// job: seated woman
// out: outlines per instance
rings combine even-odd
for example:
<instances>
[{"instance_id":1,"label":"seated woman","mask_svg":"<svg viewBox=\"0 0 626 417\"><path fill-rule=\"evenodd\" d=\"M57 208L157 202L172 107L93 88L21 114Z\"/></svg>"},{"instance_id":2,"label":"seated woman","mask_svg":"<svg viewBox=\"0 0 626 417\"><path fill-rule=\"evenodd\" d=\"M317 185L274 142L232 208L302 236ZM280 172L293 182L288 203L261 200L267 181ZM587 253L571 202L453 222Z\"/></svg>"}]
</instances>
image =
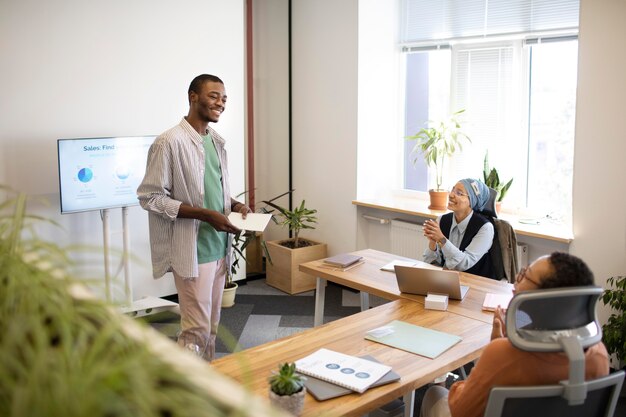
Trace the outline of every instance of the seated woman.
<instances>
[{"instance_id":1,"label":"seated woman","mask_svg":"<svg viewBox=\"0 0 626 417\"><path fill-rule=\"evenodd\" d=\"M494 238L494 227L488 218L477 212L483 210L489 199L489 189L483 182L469 178L460 180L453 188L449 195L448 209L453 212L439 217L437 221L427 220L424 224L424 235L429 241L429 248L424 251L424 261L453 270L462 271L491 278L495 277L489 252Z\"/></svg>"}]
</instances>

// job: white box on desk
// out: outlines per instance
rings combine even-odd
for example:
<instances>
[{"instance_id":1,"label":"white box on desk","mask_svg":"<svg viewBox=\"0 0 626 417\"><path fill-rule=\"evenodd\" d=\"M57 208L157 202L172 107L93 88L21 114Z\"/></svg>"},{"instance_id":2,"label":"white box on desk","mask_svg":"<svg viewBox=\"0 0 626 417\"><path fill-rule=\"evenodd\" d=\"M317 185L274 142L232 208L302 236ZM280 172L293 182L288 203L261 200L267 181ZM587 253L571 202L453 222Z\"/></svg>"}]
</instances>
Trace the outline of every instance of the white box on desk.
<instances>
[{"instance_id":1,"label":"white box on desk","mask_svg":"<svg viewBox=\"0 0 626 417\"><path fill-rule=\"evenodd\" d=\"M448 302L448 295L442 294L437 294L429 293L425 299L425 308L428 309L438 310L445 311L447 310Z\"/></svg>"}]
</instances>

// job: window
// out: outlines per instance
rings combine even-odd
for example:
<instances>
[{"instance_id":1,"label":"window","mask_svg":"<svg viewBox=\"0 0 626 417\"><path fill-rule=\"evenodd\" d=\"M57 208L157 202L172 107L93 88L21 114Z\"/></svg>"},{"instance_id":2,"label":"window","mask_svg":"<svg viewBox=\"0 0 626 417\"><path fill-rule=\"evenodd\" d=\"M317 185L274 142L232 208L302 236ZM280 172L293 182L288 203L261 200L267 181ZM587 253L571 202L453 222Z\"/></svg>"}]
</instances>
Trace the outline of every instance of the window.
<instances>
[{"instance_id":1,"label":"window","mask_svg":"<svg viewBox=\"0 0 626 417\"><path fill-rule=\"evenodd\" d=\"M555 14L563 20L560 27L546 16L529 18L526 26L520 22L528 17L528 10L535 12L558 2L514 1L518 8L501 9L512 13L523 11L518 18L494 19L495 11L504 1L432 2L406 0L405 13L415 13L426 6L437 8L443 17L441 24L429 23L430 27L419 26L420 19L416 17L417 26L405 25L404 44L406 68L405 99L405 135L412 135L431 120L436 120L464 108L463 130L473 140L444 169L444 187L451 187L457 179L467 177L482 177L483 160L488 150L490 165L497 168L502 180L515 179L505 201L507 207L519 210L529 209L534 213L551 216L566 221L571 220L571 197L573 162L576 80L577 72L577 40L573 26L577 26L578 2L561 1L570 6L570 13ZM428 170L422 159L411 153L413 142L406 141L404 162L404 188L426 192L432 185ZM540 35L530 25L542 21L541 30L549 30ZM466 19L453 19L460 12ZM470 6L471 12L459 10ZM412 36L418 39L406 41Z\"/></svg>"}]
</instances>

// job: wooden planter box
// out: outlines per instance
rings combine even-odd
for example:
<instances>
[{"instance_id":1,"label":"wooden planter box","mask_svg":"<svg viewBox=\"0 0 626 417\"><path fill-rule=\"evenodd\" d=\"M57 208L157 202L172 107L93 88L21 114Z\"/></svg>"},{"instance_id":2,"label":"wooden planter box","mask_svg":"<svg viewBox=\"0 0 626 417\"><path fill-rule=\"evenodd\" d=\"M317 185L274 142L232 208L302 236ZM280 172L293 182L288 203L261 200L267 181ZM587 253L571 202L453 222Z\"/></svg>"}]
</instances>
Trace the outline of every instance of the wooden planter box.
<instances>
[{"instance_id":1,"label":"wooden planter box","mask_svg":"<svg viewBox=\"0 0 626 417\"><path fill-rule=\"evenodd\" d=\"M304 273L299 270L298 266L302 263L325 258L327 257L327 244L316 242L307 239L315 245L296 249L291 249L277 244L285 239L273 241L266 241L267 248L271 257L272 263L266 262L266 280L267 284L290 294L295 294L315 289L316 285L316 277Z\"/></svg>"}]
</instances>

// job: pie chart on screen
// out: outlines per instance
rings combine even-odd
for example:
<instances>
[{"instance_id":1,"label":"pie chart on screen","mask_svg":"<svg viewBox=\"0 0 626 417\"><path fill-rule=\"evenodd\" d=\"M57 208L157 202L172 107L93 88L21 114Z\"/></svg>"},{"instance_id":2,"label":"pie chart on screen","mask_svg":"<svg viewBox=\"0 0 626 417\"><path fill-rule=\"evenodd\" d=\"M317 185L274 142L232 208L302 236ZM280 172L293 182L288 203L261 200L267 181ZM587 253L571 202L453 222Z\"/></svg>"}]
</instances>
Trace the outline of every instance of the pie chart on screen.
<instances>
[{"instance_id":1,"label":"pie chart on screen","mask_svg":"<svg viewBox=\"0 0 626 417\"><path fill-rule=\"evenodd\" d=\"M83 168L79 170L78 174L78 178L81 182L86 183L92 180L93 178L93 172L91 169L87 168Z\"/></svg>"},{"instance_id":2,"label":"pie chart on screen","mask_svg":"<svg viewBox=\"0 0 626 417\"><path fill-rule=\"evenodd\" d=\"M123 180L124 180L128 179L130 175L130 170L127 168L129 167L121 166L119 167L117 167L115 173L118 179Z\"/></svg>"}]
</instances>

